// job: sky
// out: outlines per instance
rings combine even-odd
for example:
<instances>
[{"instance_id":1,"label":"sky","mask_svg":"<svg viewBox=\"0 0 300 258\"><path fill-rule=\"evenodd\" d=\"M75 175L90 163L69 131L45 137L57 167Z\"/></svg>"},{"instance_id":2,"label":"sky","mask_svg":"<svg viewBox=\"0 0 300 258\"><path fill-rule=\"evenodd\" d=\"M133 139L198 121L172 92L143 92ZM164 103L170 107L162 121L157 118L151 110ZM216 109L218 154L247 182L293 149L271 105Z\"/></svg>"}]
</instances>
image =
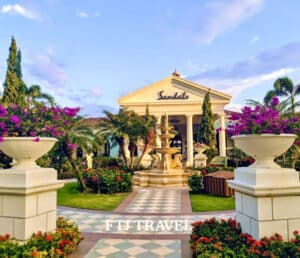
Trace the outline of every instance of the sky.
<instances>
[{"instance_id":1,"label":"sky","mask_svg":"<svg viewBox=\"0 0 300 258\"><path fill-rule=\"evenodd\" d=\"M300 82L300 23L299 16L300 0L142 0L17 0L0 0L0 82L4 81L7 65L8 49L13 35L16 39L18 48L22 50L22 63L24 80L28 85L39 84L45 92L50 93L61 106L82 106L82 114L90 116L103 116L102 109L118 111L117 98L144 86L169 76L176 68L184 78L208 87L225 92L232 96L230 108L241 107L247 99L262 100L266 92L272 89L274 80L287 75L296 84Z\"/></svg>"}]
</instances>

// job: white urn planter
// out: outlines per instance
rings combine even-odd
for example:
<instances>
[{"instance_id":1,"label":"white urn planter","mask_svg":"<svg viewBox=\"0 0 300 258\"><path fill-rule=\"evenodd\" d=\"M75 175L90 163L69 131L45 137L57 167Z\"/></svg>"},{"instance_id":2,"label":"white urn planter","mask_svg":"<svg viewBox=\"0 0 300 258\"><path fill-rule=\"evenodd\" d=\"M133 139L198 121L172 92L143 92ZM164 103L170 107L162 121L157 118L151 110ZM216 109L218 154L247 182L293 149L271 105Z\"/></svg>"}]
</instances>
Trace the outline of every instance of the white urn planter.
<instances>
[{"instance_id":1,"label":"white urn planter","mask_svg":"<svg viewBox=\"0 0 300 258\"><path fill-rule=\"evenodd\" d=\"M259 134L261 135L255 134L250 134L248 135L243 135L233 136L232 139L234 140L235 146L239 148L246 153L254 158L255 162L249 167L253 168L280 168L280 166L273 161L278 156L287 151L297 137L295 134Z\"/></svg>"},{"instance_id":2,"label":"white urn planter","mask_svg":"<svg viewBox=\"0 0 300 258\"><path fill-rule=\"evenodd\" d=\"M241 225L243 232L251 234L254 238L259 239L263 237L269 237L276 233L281 234L286 241L293 237L293 230L300 230L300 186L298 173L294 169L282 168L274 162L274 158L285 152L293 143L296 138L295 134L263 134L261 135L241 135L232 137L237 147L255 158L255 162L249 167L238 167L235 171L235 179L228 181L229 186L235 190L236 218Z\"/></svg>"},{"instance_id":3,"label":"white urn planter","mask_svg":"<svg viewBox=\"0 0 300 258\"><path fill-rule=\"evenodd\" d=\"M42 168L36 165L35 160L49 151L53 146L57 140L55 138L41 137L37 142L36 137L5 137L3 142L0 143L0 150L11 157L17 160L17 164L9 169L0 170L0 236L7 233L19 240L23 241L29 238L34 233L40 230L44 232L56 230L56 209L57 189L65 185L57 180L57 173L55 169L51 168Z\"/></svg>"},{"instance_id":4,"label":"white urn planter","mask_svg":"<svg viewBox=\"0 0 300 258\"><path fill-rule=\"evenodd\" d=\"M33 137L5 137L3 142L0 143L0 150L12 158L13 158L18 162L12 167L17 168L36 168L38 167L35 162L38 158L42 156L51 150L57 140L56 138L46 137L39 137L41 138Z\"/></svg>"}]
</instances>

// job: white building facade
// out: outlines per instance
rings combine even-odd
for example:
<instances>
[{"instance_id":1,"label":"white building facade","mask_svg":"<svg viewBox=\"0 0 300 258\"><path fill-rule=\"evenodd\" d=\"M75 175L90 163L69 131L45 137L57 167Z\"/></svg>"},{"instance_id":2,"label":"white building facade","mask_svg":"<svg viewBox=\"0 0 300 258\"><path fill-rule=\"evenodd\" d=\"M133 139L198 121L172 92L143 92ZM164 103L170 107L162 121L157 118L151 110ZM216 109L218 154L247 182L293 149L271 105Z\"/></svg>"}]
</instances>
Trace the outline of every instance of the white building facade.
<instances>
[{"instance_id":1,"label":"white building facade","mask_svg":"<svg viewBox=\"0 0 300 258\"><path fill-rule=\"evenodd\" d=\"M165 113L169 115L169 123L174 126L177 134L171 144L175 147L179 147L181 153L186 162L186 166L193 166L194 160L194 144L197 140L202 112L202 106L205 94L209 91L210 93L211 104L215 119L218 120L219 128L219 136L218 140L219 152L219 156L226 156L225 114L224 107L230 102L231 96L210 88L206 87L185 79L181 78L179 74L175 71L172 75L161 80L139 89L123 97L119 98L118 102L120 106L133 110L140 115L145 115L146 106L148 105L150 114L157 118L157 124L160 124ZM159 145L159 138L156 143Z\"/></svg>"}]
</instances>

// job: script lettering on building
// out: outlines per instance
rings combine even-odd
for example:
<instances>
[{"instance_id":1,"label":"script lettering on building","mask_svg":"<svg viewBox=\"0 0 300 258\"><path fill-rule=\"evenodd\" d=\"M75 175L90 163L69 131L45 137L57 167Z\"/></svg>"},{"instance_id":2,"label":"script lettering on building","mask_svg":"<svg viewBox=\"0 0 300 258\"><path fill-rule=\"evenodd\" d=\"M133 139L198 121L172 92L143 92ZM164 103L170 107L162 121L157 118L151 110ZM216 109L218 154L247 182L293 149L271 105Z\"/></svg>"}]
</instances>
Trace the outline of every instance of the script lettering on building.
<instances>
[{"instance_id":1,"label":"script lettering on building","mask_svg":"<svg viewBox=\"0 0 300 258\"><path fill-rule=\"evenodd\" d=\"M160 91L159 93L158 91L158 96L157 100L181 100L188 99L189 97L189 95L185 92L180 93L176 92L172 95L168 95L164 94L164 91Z\"/></svg>"}]
</instances>

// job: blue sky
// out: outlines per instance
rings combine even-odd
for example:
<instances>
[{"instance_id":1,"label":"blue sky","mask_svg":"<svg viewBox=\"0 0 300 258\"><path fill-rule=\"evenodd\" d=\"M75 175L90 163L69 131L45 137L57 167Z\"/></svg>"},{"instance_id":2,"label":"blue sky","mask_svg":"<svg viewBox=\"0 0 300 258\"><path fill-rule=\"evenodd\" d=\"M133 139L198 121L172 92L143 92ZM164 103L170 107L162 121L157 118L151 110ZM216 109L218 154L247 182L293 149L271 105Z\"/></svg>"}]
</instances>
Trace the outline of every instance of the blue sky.
<instances>
[{"instance_id":1,"label":"blue sky","mask_svg":"<svg viewBox=\"0 0 300 258\"><path fill-rule=\"evenodd\" d=\"M18 46L22 50L24 79L27 84L40 84L45 91L53 95L60 105L81 106L85 114L101 116L100 110L104 108L117 110L117 98L136 89L170 75L176 67L182 76L206 86L220 90L232 95L232 106L244 104L246 99L262 100L266 91L270 90L275 79L281 76L288 76L296 83L300 83L300 23L299 18L300 0L166 0L136 1L110 0L38 0L10 1L0 0L0 81L4 80L9 46L12 34L16 38Z\"/></svg>"}]
</instances>

